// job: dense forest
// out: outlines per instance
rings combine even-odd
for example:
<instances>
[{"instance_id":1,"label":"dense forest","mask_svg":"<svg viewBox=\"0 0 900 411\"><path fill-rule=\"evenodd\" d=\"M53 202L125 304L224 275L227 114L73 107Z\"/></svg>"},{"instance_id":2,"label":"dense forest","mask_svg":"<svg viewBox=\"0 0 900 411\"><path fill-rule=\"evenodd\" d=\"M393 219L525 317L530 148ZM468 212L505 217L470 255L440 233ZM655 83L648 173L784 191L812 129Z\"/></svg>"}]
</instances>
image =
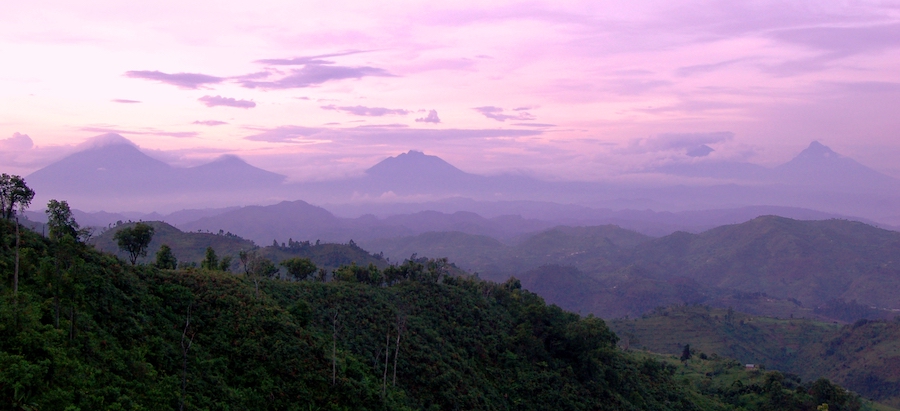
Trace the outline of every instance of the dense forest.
<instances>
[{"instance_id":1,"label":"dense forest","mask_svg":"<svg viewBox=\"0 0 900 411\"><path fill-rule=\"evenodd\" d=\"M76 231L56 229L46 238L5 219L0 220L0 268L4 276L0 317L0 400L10 409L412 409L611 409L620 410L783 409L814 410L826 403L830 410L854 410L864 407L857 396L824 380L803 384L772 371L756 382L748 373L746 382L715 390L678 373L679 365L653 357L621 351L617 338L600 318L570 314L523 289L517 279L498 284L452 274L445 260L411 260L385 267L350 265L333 270L325 281L278 277L250 278L249 272L235 274L208 266L170 270L147 264L133 264L84 244Z\"/></svg>"}]
</instances>

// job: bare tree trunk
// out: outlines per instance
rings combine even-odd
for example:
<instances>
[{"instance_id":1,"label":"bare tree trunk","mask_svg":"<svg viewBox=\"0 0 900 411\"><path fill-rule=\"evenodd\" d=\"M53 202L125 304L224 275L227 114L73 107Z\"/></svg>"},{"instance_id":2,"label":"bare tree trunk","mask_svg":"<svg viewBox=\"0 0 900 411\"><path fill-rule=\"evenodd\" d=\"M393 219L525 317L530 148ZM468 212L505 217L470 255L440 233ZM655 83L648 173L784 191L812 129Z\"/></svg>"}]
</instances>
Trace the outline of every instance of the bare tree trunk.
<instances>
[{"instance_id":1,"label":"bare tree trunk","mask_svg":"<svg viewBox=\"0 0 900 411\"><path fill-rule=\"evenodd\" d=\"M70 307L70 328L69 337L70 341L74 340L75 332L75 305L74 301L73 301Z\"/></svg>"},{"instance_id":2,"label":"bare tree trunk","mask_svg":"<svg viewBox=\"0 0 900 411\"><path fill-rule=\"evenodd\" d=\"M336 343L337 331L336 327L338 314L337 308L333 315L333 332L332 336L333 338L332 361L332 385L336 385Z\"/></svg>"},{"instance_id":3,"label":"bare tree trunk","mask_svg":"<svg viewBox=\"0 0 900 411\"><path fill-rule=\"evenodd\" d=\"M17 296L19 275L19 251L20 243L19 224L17 216L15 223L16 227L16 244L15 257L14 280L14 296Z\"/></svg>"},{"instance_id":4,"label":"bare tree trunk","mask_svg":"<svg viewBox=\"0 0 900 411\"><path fill-rule=\"evenodd\" d=\"M392 385L396 386L397 365L398 355L399 355L400 341L402 329L402 322L399 316L398 317L397 332L397 336L395 346L395 351L393 369L393 374Z\"/></svg>"},{"instance_id":5,"label":"bare tree trunk","mask_svg":"<svg viewBox=\"0 0 900 411\"><path fill-rule=\"evenodd\" d=\"M185 325L181 339L182 357L183 357L182 370L181 396L179 400L179 410L183 411L184 407L184 399L186 395L186 386L187 368L188 352L192 345L192 342L195 334L192 332L189 339L185 342L190 324L191 310L191 305L189 305Z\"/></svg>"},{"instance_id":6,"label":"bare tree trunk","mask_svg":"<svg viewBox=\"0 0 900 411\"><path fill-rule=\"evenodd\" d=\"M385 362L384 366L382 388L382 397L385 397L386 393L386 379L388 370L388 366L390 358L390 349L389 345L390 341L390 330L386 335L385 358Z\"/></svg>"}]
</instances>

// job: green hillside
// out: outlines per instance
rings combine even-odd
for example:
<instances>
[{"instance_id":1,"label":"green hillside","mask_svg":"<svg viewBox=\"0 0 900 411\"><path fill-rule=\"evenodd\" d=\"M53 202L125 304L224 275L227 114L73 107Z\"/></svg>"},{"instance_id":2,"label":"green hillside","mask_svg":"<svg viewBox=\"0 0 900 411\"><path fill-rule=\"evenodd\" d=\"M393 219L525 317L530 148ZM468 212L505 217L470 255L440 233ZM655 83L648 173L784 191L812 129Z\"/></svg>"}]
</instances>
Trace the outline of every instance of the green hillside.
<instances>
[{"instance_id":1,"label":"green hillside","mask_svg":"<svg viewBox=\"0 0 900 411\"><path fill-rule=\"evenodd\" d=\"M779 319L702 306L679 306L658 309L638 319L618 319L610 322L610 327L620 338L620 346L678 355L688 343L698 353L734 358L743 363L761 364L766 367L796 374L807 380L826 377L867 397L900 408L900 321L860 321L851 325L843 325L806 319Z\"/></svg>"},{"instance_id":2,"label":"green hillside","mask_svg":"<svg viewBox=\"0 0 900 411\"><path fill-rule=\"evenodd\" d=\"M900 309L900 258L900 233L846 220L801 221L766 215L742 224L719 227L699 234L680 232L654 239L613 226L583 227L558 227L525 237L516 245L504 245L488 238L456 233L431 233L415 237L387 240L366 244L372 251L402 252L401 258L413 253L430 257L448 257L462 268L479 273L482 278L502 281L512 275L521 278L526 288L569 310L611 318L640 315L658 306L700 303L721 307L730 307L758 315L831 319L850 322L860 318L879 319L896 315L891 309Z\"/></svg>"},{"instance_id":3,"label":"green hillside","mask_svg":"<svg viewBox=\"0 0 900 411\"><path fill-rule=\"evenodd\" d=\"M229 233L184 232L164 222L151 221L145 223L154 228L154 234L146 256L137 260L143 263L152 263L155 259L155 254L163 243L169 245L178 261L184 263L198 263L204 259L207 247L212 247L219 257L231 256L234 263L233 270L237 270L239 252L257 249L261 255L276 262L295 257L309 258L319 267L330 270L353 263L363 266L374 264L382 268L388 265L380 256L372 255L354 244L344 244L297 242L291 240L289 244L270 245L261 248L252 242ZM122 258L126 258L126 253L120 250L114 238L115 233L122 228L133 227L135 223L131 222L119 225L102 233L90 241L97 249L115 254Z\"/></svg>"},{"instance_id":4,"label":"green hillside","mask_svg":"<svg viewBox=\"0 0 900 411\"><path fill-rule=\"evenodd\" d=\"M179 271L132 265L66 237L56 242L25 231L17 248L10 222L0 220L0 271L9 280L19 251L18 291L5 280L0 287L0 396L6 409L214 409L231 410L452 409L683 410L769 409L775 403L762 393L746 392L757 408L737 407L723 394L699 391L678 381L674 368L655 359L621 352L616 346L617 339L601 319L570 314L521 289L517 280L500 284L462 277L445 276L441 262L407 263L378 272L344 268L333 282L264 280L258 295L249 279L230 273L192 269ZM826 390L798 389L789 409L812 410L822 402L834 409L860 410L858 399L825 382Z\"/></svg>"}]
</instances>

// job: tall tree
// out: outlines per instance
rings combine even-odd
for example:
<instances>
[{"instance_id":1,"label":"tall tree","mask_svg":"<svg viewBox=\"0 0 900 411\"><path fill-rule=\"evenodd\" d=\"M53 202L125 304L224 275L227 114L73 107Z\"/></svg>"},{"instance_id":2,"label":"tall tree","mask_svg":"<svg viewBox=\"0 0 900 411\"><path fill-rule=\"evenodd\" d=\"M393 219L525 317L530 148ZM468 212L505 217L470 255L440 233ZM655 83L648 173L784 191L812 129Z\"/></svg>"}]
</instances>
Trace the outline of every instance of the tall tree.
<instances>
[{"instance_id":1,"label":"tall tree","mask_svg":"<svg viewBox=\"0 0 900 411\"><path fill-rule=\"evenodd\" d=\"M156 267L162 269L177 269L177 260L172 251L171 247L166 244L162 244L159 250L156 254Z\"/></svg>"},{"instance_id":2,"label":"tall tree","mask_svg":"<svg viewBox=\"0 0 900 411\"><path fill-rule=\"evenodd\" d=\"M136 261L138 257L146 256L148 247L154 233L154 229L147 224L140 222L131 227L122 228L114 235L114 239L117 241L119 248L128 253L131 264L136 266Z\"/></svg>"},{"instance_id":3,"label":"tall tree","mask_svg":"<svg viewBox=\"0 0 900 411\"><path fill-rule=\"evenodd\" d=\"M14 217L16 209L23 210L29 206L35 194L33 190L27 186L23 178L17 175L9 175L4 173L0 175L0 217L8 220Z\"/></svg>"},{"instance_id":4,"label":"tall tree","mask_svg":"<svg viewBox=\"0 0 900 411\"><path fill-rule=\"evenodd\" d=\"M281 266L285 267L289 275L296 280L301 281L318 271L316 265L308 258L300 258L296 257L285 260L280 263Z\"/></svg>"},{"instance_id":5,"label":"tall tree","mask_svg":"<svg viewBox=\"0 0 900 411\"><path fill-rule=\"evenodd\" d=\"M73 239L77 239L79 226L75 220L72 212L67 202L51 199L47 205L46 213L48 218L49 235L51 239L59 240L66 235L70 235Z\"/></svg>"},{"instance_id":6,"label":"tall tree","mask_svg":"<svg viewBox=\"0 0 900 411\"><path fill-rule=\"evenodd\" d=\"M204 260L201 263L201 268L208 269L206 270L214 271L219 269L219 259L214 250L211 246L206 249Z\"/></svg>"}]
</instances>

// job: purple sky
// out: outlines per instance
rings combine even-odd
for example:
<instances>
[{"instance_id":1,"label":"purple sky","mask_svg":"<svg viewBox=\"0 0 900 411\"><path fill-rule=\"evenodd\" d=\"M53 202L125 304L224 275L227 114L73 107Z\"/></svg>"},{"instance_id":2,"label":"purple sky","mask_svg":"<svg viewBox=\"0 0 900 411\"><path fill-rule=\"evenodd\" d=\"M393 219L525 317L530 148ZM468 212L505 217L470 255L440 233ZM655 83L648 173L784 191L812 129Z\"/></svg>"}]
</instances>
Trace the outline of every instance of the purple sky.
<instances>
[{"instance_id":1,"label":"purple sky","mask_svg":"<svg viewBox=\"0 0 900 411\"><path fill-rule=\"evenodd\" d=\"M92 136L116 130L156 156L177 165L193 165L227 153L238 154L252 164L302 180L354 174L385 157L415 149L440 156L467 171L481 173L516 171L550 178L589 179L616 176L671 162L738 160L767 165L783 163L815 139L878 170L900 178L900 1L723 2L681 1L490 2L355 2L175 1L133 2L89 0L74 2L5 2L0 17L0 171L26 174L70 152Z\"/></svg>"}]
</instances>

